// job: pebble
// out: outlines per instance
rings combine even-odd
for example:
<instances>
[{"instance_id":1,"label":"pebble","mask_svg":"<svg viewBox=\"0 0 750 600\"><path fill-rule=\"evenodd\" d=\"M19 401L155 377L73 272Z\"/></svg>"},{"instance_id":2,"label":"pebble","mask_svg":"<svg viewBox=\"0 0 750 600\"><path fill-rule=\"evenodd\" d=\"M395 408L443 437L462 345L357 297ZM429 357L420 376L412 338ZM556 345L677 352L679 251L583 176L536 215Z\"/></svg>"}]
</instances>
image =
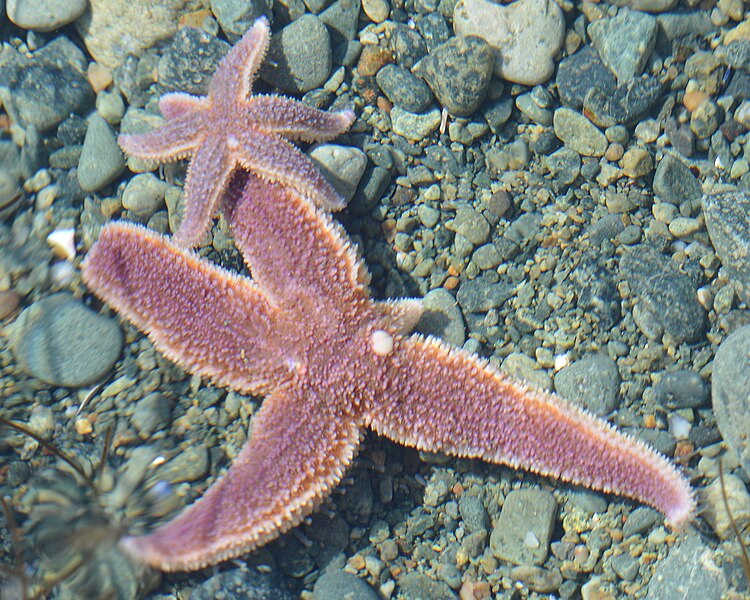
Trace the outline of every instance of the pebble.
<instances>
[{"instance_id":1,"label":"pebble","mask_svg":"<svg viewBox=\"0 0 750 600\"><path fill-rule=\"evenodd\" d=\"M435 107L423 113L419 114L406 111L398 106L394 106L390 114L392 129L394 133L403 137L412 142L418 142L424 139L437 130L440 125L441 119L441 112L439 108Z\"/></svg>"},{"instance_id":2,"label":"pebble","mask_svg":"<svg viewBox=\"0 0 750 600\"><path fill-rule=\"evenodd\" d=\"M166 192L169 186L167 182L159 179L151 173L145 173L136 175L129 180L122 196L122 207L129 210L139 217L146 220L164 205L164 200Z\"/></svg>"},{"instance_id":3,"label":"pebble","mask_svg":"<svg viewBox=\"0 0 750 600\"><path fill-rule=\"evenodd\" d=\"M386 20L390 13L390 5L388 0L362 0L362 8L366 16L375 23L380 23Z\"/></svg>"},{"instance_id":4,"label":"pebble","mask_svg":"<svg viewBox=\"0 0 750 600\"><path fill-rule=\"evenodd\" d=\"M391 39L391 46L397 63L405 68L410 69L414 67L420 59L427 55L427 44L418 31L402 24L396 24L393 31Z\"/></svg>"},{"instance_id":5,"label":"pebble","mask_svg":"<svg viewBox=\"0 0 750 600\"><path fill-rule=\"evenodd\" d=\"M456 35L461 36L475 35L484 39L496 52L494 74L512 82L531 86L543 83L553 74L555 65L554 57L563 45L565 25L562 11L556 3L548 0L518 0L508 5L502 5L486 0L459 0L454 9L453 18Z\"/></svg>"},{"instance_id":6,"label":"pebble","mask_svg":"<svg viewBox=\"0 0 750 600\"><path fill-rule=\"evenodd\" d=\"M231 48L228 43L213 36L204 31L190 27L186 27L179 30L164 51L158 63L157 74L160 91L167 93L174 91L196 95L206 95L208 91L208 85L219 63Z\"/></svg>"},{"instance_id":7,"label":"pebble","mask_svg":"<svg viewBox=\"0 0 750 600\"><path fill-rule=\"evenodd\" d=\"M714 359L711 391L713 407L717 425L726 443L737 456L746 474L750 474L750 440L747 434L750 429L750 411L747 400L750 396L750 325L745 325L732 333L721 343Z\"/></svg>"},{"instance_id":8,"label":"pebble","mask_svg":"<svg viewBox=\"0 0 750 600\"><path fill-rule=\"evenodd\" d=\"M46 32L55 30L78 19L86 9L87 5L86 0L6 0L6 12L8 17L14 24L23 29Z\"/></svg>"},{"instance_id":9,"label":"pebble","mask_svg":"<svg viewBox=\"0 0 750 600\"><path fill-rule=\"evenodd\" d=\"M562 369L556 373L554 379L556 391L563 397L599 416L603 416L612 412L618 406L620 378L616 362L604 354L597 353L583 358Z\"/></svg>"},{"instance_id":10,"label":"pebble","mask_svg":"<svg viewBox=\"0 0 750 600\"><path fill-rule=\"evenodd\" d=\"M715 562L714 551L702 540L698 531L689 531L684 537L680 537L665 559L659 562L649 584L646 600L684 600L690 598L701 598L701 600L720 600L727 589L728 583L723 569Z\"/></svg>"},{"instance_id":11,"label":"pebble","mask_svg":"<svg viewBox=\"0 0 750 600\"><path fill-rule=\"evenodd\" d=\"M430 54L415 67L414 72L428 83L439 103L455 116L468 116L474 113L484 101L492 75L495 58L493 48L480 37L455 37L431 50Z\"/></svg>"},{"instance_id":12,"label":"pebble","mask_svg":"<svg viewBox=\"0 0 750 600\"><path fill-rule=\"evenodd\" d=\"M326 178L347 201L352 199L361 180L367 166L367 155L358 148L351 146L345 146L334 144L323 144L316 147L310 152L310 156Z\"/></svg>"},{"instance_id":13,"label":"pebble","mask_svg":"<svg viewBox=\"0 0 750 600\"><path fill-rule=\"evenodd\" d=\"M581 170L581 158L579 154L570 148L563 147L542 159L545 167L553 177L563 185L571 185L578 177Z\"/></svg>"},{"instance_id":14,"label":"pebble","mask_svg":"<svg viewBox=\"0 0 750 600\"><path fill-rule=\"evenodd\" d=\"M602 60L613 73L621 84L627 83L642 72L655 46L658 31L656 19L646 13L625 8L620 10L616 16L595 21L588 26L588 33Z\"/></svg>"},{"instance_id":15,"label":"pebble","mask_svg":"<svg viewBox=\"0 0 750 600\"><path fill-rule=\"evenodd\" d=\"M702 199L705 222L711 242L733 287L743 302L750 303L750 255L750 238L747 233L750 229L750 195L743 191L732 191L723 193L705 195Z\"/></svg>"},{"instance_id":16,"label":"pebble","mask_svg":"<svg viewBox=\"0 0 750 600\"><path fill-rule=\"evenodd\" d=\"M547 558L557 510L557 503L551 493L538 489L519 489L510 491L506 497L501 512L496 521L490 537L490 549L496 558L518 565L541 565Z\"/></svg>"},{"instance_id":17,"label":"pebble","mask_svg":"<svg viewBox=\"0 0 750 600\"><path fill-rule=\"evenodd\" d=\"M677 205L694 200L701 197L702 191L700 183L693 174L688 166L678 159L669 154L665 154L659 162L654 175L653 187L654 193L660 200Z\"/></svg>"},{"instance_id":18,"label":"pebble","mask_svg":"<svg viewBox=\"0 0 750 600\"><path fill-rule=\"evenodd\" d=\"M128 55L140 56L144 50L151 48L156 42L172 38L177 31L180 17L185 5L184 0L163 0L159 2L158 10L154 9L152 0L88 0L89 8L76 23L88 51L95 60L105 66L113 69L121 65Z\"/></svg>"},{"instance_id":19,"label":"pebble","mask_svg":"<svg viewBox=\"0 0 750 600\"><path fill-rule=\"evenodd\" d=\"M110 370L122 352L123 337L120 327L114 319L95 313L67 293L58 293L37 301L23 311L13 325L10 346L23 371L49 384L70 387L79 387L94 383Z\"/></svg>"},{"instance_id":20,"label":"pebble","mask_svg":"<svg viewBox=\"0 0 750 600\"><path fill-rule=\"evenodd\" d=\"M626 581L633 581L638 574L640 566L640 562L638 558L633 556L628 553L624 553L616 556L613 556L611 562L612 568L619 578Z\"/></svg>"},{"instance_id":21,"label":"pebble","mask_svg":"<svg viewBox=\"0 0 750 600\"><path fill-rule=\"evenodd\" d=\"M482 214L469 206L462 206L457 209L455 218L446 223L447 229L461 235L467 239L475 246L483 244L489 239L490 229L490 225Z\"/></svg>"},{"instance_id":22,"label":"pebble","mask_svg":"<svg viewBox=\"0 0 750 600\"><path fill-rule=\"evenodd\" d=\"M544 594L550 594L558 590L563 582L563 578L559 570L549 570L541 567L529 565L515 566L510 571L510 577L515 581L520 581L532 591Z\"/></svg>"},{"instance_id":23,"label":"pebble","mask_svg":"<svg viewBox=\"0 0 750 600\"><path fill-rule=\"evenodd\" d=\"M639 535L651 530L653 526L661 520L661 514L653 508L647 507L638 507L630 513L623 526L623 537L626 539L634 535Z\"/></svg>"},{"instance_id":24,"label":"pebble","mask_svg":"<svg viewBox=\"0 0 750 600\"><path fill-rule=\"evenodd\" d=\"M459 500L458 505L461 518L467 531L471 533L486 530L489 524L489 517L482 501L481 498L474 494L464 493Z\"/></svg>"},{"instance_id":25,"label":"pebble","mask_svg":"<svg viewBox=\"0 0 750 600\"><path fill-rule=\"evenodd\" d=\"M405 600L457 600L457 596L445 582L432 580L428 575L415 572L408 572L398 578L399 593L398 598Z\"/></svg>"},{"instance_id":26,"label":"pebble","mask_svg":"<svg viewBox=\"0 0 750 600\"><path fill-rule=\"evenodd\" d=\"M77 175L79 184L82 190L89 192L98 191L112 182L124 171L126 163L125 158L117 143L116 137L110 125L97 113L90 117L79 161Z\"/></svg>"},{"instance_id":27,"label":"pebble","mask_svg":"<svg viewBox=\"0 0 750 600\"><path fill-rule=\"evenodd\" d=\"M716 479L702 490L700 494L702 511L702 515L706 520L720 539L725 540L735 538L734 530L730 519L730 515L739 531L745 531L750 522L750 496L742 479L735 475L724 473L723 478L723 492L721 479ZM726 505L724 499L724 493L726 497ZM729 513L727 513L727 504L729 508Z\"/></svg>"},{"instance_id":28,"label":"pebble","mask_svg":"<svg viewBox=\"0 0 750 600\"><path fill-rule=\"evenodd\" d=\"M18 123L25 128L31 125L44 132L56 126L72 113L83 111L93 101L93 91L86 76L86 60L80 49L64 36L59 36L29 57L9 48L3 52L3 58L0 62L0 98L12 121Z\"/></svg>"},{"instance_id":29,"label":"pebble","mask_svg":"<svg viewBox=\"0 0 750 600\"><path fill-rule=\"evenodd\" d=\"M422 301L424 310L416 329L423 334L439 337L451 345L459 347L463 346L466 339L465 326L463 316L456 299L449 291L443 288L436 288L427 293Z\"/></svg>"},{"instance_id":30,"label":"pebble","mask_svg":"<svg viewBox=\"0 0 750 600\"><path fill-rule=\"evenodd\" d=\"M647 76L637 78L617 87L611 93L596 87L591 89L584 99L584 110L589 118L598 126L607 128L620 124L629 125L636 122L644 115L652 111L661 99L664 87L658 79Z\"/></svg>"},{"instance_id":31,"label":"pebble","mask_svg":"<svg viewBox=\"0 0 750 600\"><path fill-rule=\"evenodd\" d=\"M608 143L605 135L583 115L566 107L561 107L555 111L553 120L555 134L567 147L584 156L603 156L607 149Z\"/></svg>"},{"instance_id":32,"label":"pebble","mask_svg":"<svg viewBox=\"0 0 750 600\"><path fill-rule=\"evenodd\" d=\"M0 291L0 321L13 314L18 307L20 302L20 297L18 293L12 290Z\"/></svg>"},{"instance_id":33,"label":"pebble","mask_svg":"<svg viewBox=\"0 0 750 600\"><path fill-rule=\"evenodd\" d=\"M242 36L254 23L260 17L272 18L273 0L211 0L210 7L222 30L232 44L236 43Z\"/></svg>"},{"instance_id":34,"label":"pebble","mask_svg":"<svg viewBox=\"0 0 750 600\"><path fill-rule=\"evenodd\" d=\"M635 147L630 147L624 154L621 160L621 166L623 174L631 179L637 179L645 176L651 173L653 169L653 159L650 153L645 148Z\"/></svg>"},{"instance_id":35,"label":"pebble","mask_svg":"<svg viewBox=\"0 0 750 600\"><path fill-rule=\"evenodd\" d=\"M500 281L496 273L490 271L484 273L472 280L462 281L457 293L456 298L464 313L482 313L501 306L513 295L515 288L506 281Z\"/></svg>"},{"instance_id":36,"label":"pebble","mask_svg":"<svg viewBox=\"0 0 750 600\"><path fill-rule=\"evenodd\" d=\"M332 62L332 54L331 37L327 28L321 19L311 14L305 14L276 33L271 38L267 57L260 71L262 78L288 93L301 94L321 86L331 74Z\"/></svg>"},{"instance_id":37,"label":"pebble","mask_svg":"<svg viewBox=\"0 0 750 600\"><path fill-rule=\"evenodd\" d=\"M593 46L587 45L571 56L565 58L560 62L556 78L556 82L562 103L567 107L579 110L583 107L584 99L592 88L597 88L606 96L611 96L617 86L617 82L614 76L604 64Z\"/></svg>"},{"instance_id":38,"label":"pebble","mask_svg":"<svg viewBox=\"0 0 750 600\"><path fill-rule=\"evenodd\" d=\"M169 426L172 408L171 403L167 397L158 392L153 392L140 400L135 404L130 421L137 432L143 440L148 440L155 432L165 429Z\"/></svg>"},{"instance_id":39,"label":"pebble","mask_svg":"<svg viewBox=\"0 0 750 600\"><path fill-rule=\"evenodd\" d=\"M418 113L422 112L428 108L433 99L433 95L424 79L413 74L406 68L393 64L389 64L380 69L376 76L376 81L381 90L391 102L409 112Z\"/></svg>"},{"instance_id":40,"label":"pebble","mask_svg":"<svg viewBox=\"0 0 750 600\"><path fill-rule=\"evenodd\" d=\"M722 111L714 101L710 99L706 99L691 113L690 124L691 131L695 134L698 139L706 139L710 137L715 133L722 121L723 115Z\"/></svg>"},{"instance_id":41,"label":"pebble","mask_svg":"<svg viewBox=\"0 0 750 600\"><path fill-rule=\"evenodd\" d=\"M709 386L697 372L691 370L683 369L670 372L665 372L653 387L654 400L666 407L672 409L693 408L704 406L708 403L710 391Z\"/></svg>"},{"instance_id":42,"label":"pebble","mask_svg":"<svg viewBox=\"0 0 750 600\"><path fill-rule=\"evenodd\" d=\"M706 326L706 316L705 311L698 301L694 283L680 270L671 258L660 253L647 244L641 244L622 255L619 268L639 302L634 309L634 315L637 325L645 335L651 339L658 339L665 333L678 343L696 341L703 336Z\"/></svg>"}]
</instances>

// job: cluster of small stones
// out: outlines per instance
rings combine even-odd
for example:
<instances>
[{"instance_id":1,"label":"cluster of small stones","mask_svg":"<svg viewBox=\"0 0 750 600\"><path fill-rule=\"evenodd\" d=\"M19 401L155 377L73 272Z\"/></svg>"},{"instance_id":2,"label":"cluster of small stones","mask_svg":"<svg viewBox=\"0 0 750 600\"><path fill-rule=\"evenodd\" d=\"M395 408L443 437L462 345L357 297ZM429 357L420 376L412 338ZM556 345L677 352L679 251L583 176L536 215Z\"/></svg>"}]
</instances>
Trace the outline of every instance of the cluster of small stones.
<instances>
[{"instance_id":1,"label":"cluster of small stones","mask_svg":"<svg viewBox=\"0 0 750 600\"><path fill-rule=\"evenodd\" d=\"M669 455L689 461L718 544L709 553L715 564L695 567L690 581L696 595L743 591L737 551L718 489L718 462L723 461L731 509L741 523L750 520L750 497L738 454L724 451L709 400L715 353L723 339L749 321L735 274L727 276L707 230L700 196L750 186L750 24L740 0L721 0L709 12L687 0L686 11L672 12L673 2L646 0L609 4L560 2L565 18L543 23L563 44L540 57L529 53L530 72L497 71L490 39L470 43L452 33L457 11L493 14L487 27L519 17L485 2L351 0L269 2L220 2L171 3L149 24L128 17L143 1L111 2L69 3L51 25L46 3L7 0L8 16L25 31L0 18L0 35L9 45L0 57L0 165L0 390L3 416L16 418L69 452L98 456L106 429L113 428L111 461L121 478L144 445L168 459L163 475L186 504L200 494L239 450L258 401L211 387L170 364L137 332L125 324L122 356L100 380L73 387L57 387L19 370L19 358L8 345L18 312L61 290L97 311L74 267L106 221L122 217L168 232L178 210L185 165L156 166L121 156L114 132L139 132L160 123L155 104L161 92L179 89L201 94L218 60L236 38L261 13L273 16L275 63L289 66L283 73L264 68L259 88L292 93L321 108L356 107L359 120L338 143L362 152L320 152L320 162L353 197L340 219L363 250L378 297L419 296L444 319L420 327L488 357L502 370L582 404ZM483 597L515 590L527 597L659 597L658 586L682 580L683 561L708 546L692 533L686 540L664 528L659 515L646 507L476 462L438 460L370 438L346 484L310 523L248 558L248 563L270 565L307 598L329 598L333 588L404 598ZM32 441L5 435L0 442L8 467L0 470L0 491L23 514L37 469L49 461ZM230 268L243 267L221 220L201 253ZM68 357L44 354L23 357L41 373L57 369ZM164 595L204 581L204 574L162 582ZM75 21L89 56L70 40L77 34L52 30ZM532 82L552 59L557 71ZM38 334L31 326L13 335L29 338ZM3 556L10 560L9 537L3 536ZM500 543L504 530L521 532ZM124 38L134 45L118 55ZM518 508L536 507L533 518Z\"/></svg>"}]
</instances>

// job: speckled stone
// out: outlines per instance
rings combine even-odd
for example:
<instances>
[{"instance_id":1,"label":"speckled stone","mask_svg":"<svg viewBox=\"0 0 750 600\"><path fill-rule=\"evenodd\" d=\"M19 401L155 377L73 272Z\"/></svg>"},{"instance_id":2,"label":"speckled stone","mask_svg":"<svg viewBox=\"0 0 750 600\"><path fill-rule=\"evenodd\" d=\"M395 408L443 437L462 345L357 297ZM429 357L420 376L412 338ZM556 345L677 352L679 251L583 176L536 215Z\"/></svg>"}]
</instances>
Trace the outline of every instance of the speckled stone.
<instances>
[{"instance_id":1,"label":"speckled stone","mask_svg":"<svg viewBox=\"0 0 750 600\"><path fill-rule=\"evenodd\" d=\"M594 414L601 416L607 415L617 407L619 394L620 378L616 362L604 354L594 354L583 358L560 370L554 377L556 391L563 397L585 408Z\"/></svg>"},{"instance_id":2,"label":"speckled stone","mask_svg":"<svg viewBox=\"0 0 750 600\"><path fill-rule=\"evenodd\" d=\"M114 181L124 170L126 163L124 155L118 145L114 132L108 123L99 114L95 114L90 118L77 170L78 180L82 190L89 192L97 191Z\"/></svg>"},{"instance_id":3,"label":"speckled stone","mask_svg":"<svg viewBox=\"0 0 750 600\"><path fill-rule=\"evenodd\" d=\"M603 156L609 145L606 137L594 124L581 114L568 108L563 107L556 110L554 114L554 128L555 134L567 147L584 156Z\"/></svg>"},{"instance_id":4,"label":"speckled stone","mask_svg":"<svg viewBox=\"0 0 750 600\"><path fill-rule=\"evenodd\" d=\"M112 367L122 351L123 336L119 326L115 320L95 313L67 293L58 293L36 302L23 311L14 323L10 341L11 348L22 370L49 384L71 387L78 387L96 382Z\"/></svg>"}]
</instances>

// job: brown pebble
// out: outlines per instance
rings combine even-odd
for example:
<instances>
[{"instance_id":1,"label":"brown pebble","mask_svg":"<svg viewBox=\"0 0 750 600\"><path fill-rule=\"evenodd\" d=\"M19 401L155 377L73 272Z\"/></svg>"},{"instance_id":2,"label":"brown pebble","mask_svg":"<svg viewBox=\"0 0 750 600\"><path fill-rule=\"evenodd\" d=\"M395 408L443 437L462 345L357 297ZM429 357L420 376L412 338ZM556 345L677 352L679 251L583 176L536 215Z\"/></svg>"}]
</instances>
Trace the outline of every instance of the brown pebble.
<instances>
[{"instance_id":1,"label":"brown pebble","mask_svg":"<svg viewBox=\"0 0 750 600\"><path fill-rule=\"evenodd\" d=\"M709 96L706 92L699 90L694 90L692 91L686 92L683 98L683 104L688 111L692 113L701 103L709 98Z\"/></svg>"},{"instance_id":2,"label":"brown pebble","mask_svg":"<svg viewBox=\"0 0 750 600\"><path fill-rule=\"evenodd\" d=\"M511 198L509 193L503 190L499 190L492 194L487 202L487 207L492 214L496 216L501 217L508 211L511 205Z\"/></svg>"},{"instance_id":3,"label":"brown pebble","mask_svg":"<svg viewBox=\"0 0 750 600\"><path fill-rule=\"evenodd\" d=\"M92 62L88 64L87 75L88 80L91 86L96 93L105 89L112 83L113 79L112 72L107 67L96 62Z\"/></svg>"},{"instance_id":4,"label":"brown pebble","mask_svg":"<svg viewBox=\"0 0 750 600\"><path fill-rule=\"evenodd\" d=\"M206 9L203 9L187 13L181 16L178 22L178 28L190 27L198 29L201 29L206 19L212 18L212 14L210 10Z\"/></svg>"},{"instance_id":5,"label":"brown pebble","mask_svg":"<svg viewBox=\"0 0 750 600\"><path fill-rule=\"evenodd\" d=\"M365 45L361 52L357 67L360 75L365 76L374 76L384 66L393 61L392 54L387 50L379 46L371 45Z\"/></svg>"},{"instance_id":6,"label":"brown pebble","mask_svg":"<svg viewBox=\"0 0 750 600\"><path fill-rule=\"evenodd\" d=\"M19 305L20 299L20 295L16 292L12 290L0 291L0 320L4 319L13 313Z\"/></svg>"}]
</instances>

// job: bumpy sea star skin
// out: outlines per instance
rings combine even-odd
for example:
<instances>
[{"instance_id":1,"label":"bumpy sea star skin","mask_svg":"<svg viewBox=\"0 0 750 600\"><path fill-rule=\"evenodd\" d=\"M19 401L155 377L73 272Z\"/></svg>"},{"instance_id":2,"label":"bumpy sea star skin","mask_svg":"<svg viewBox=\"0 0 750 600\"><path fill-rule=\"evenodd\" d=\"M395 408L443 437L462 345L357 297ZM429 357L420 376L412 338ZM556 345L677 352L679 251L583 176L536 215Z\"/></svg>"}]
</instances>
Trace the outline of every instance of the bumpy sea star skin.
<instances>
[{"instance_id":1,"label":"bumpy sea star skin","mask_svg":"<svg viewBox=\"0 0 750 600\"><path fill-rule=\"evenodd\" d=\"M146 536L124 538L123 546L140 559L163 570L192 570L245 553L295 526L312 511L340 480L355 453L364 427L416 448L507 464L641 500L662 511L677 528L694 515L694 499L689 485L667 459L596 418L554 396L513 381L477 357L428 337L408 334L421 313L417 301L376 302L369 298L367 273L339 225L292 189L238 172L229 188L224 209L238 246L251 269L253 280L233 275L175 246L166 238L135 225L107 225L83 264L84 279L92 290L147 333L157 348L180 364L235 389L268 393L253 422L250 438L229 471L215 482L203 497L170 522Z\"/></svg>"},{"instance_id":2,"label":"bumpy sea star skin","mask_svg":"<svg viewBox=\"0 0 750 600\"><path fill-rule=\"evenodd\" d=\"M345 201L323 177L309 158L287 140L314 142L330 140L347 130L355 119L352 110L332 113L315 109L294 99L272 95L252 95L252 83L268 47L270 31L266 18L260 18L222 60L210 83L207 97L198 97L183 93L169 93L161 98L159 107L167 123L146 134L119 136L119 142L125 153L142 158L165 162L192 156L184 188L184 216L173 240L180 246L191 247L198 245L208 229L232 172L238 165L266 179L285 183L327 210L337 210L345 207Z\"/></svg>"}]
</instances>

